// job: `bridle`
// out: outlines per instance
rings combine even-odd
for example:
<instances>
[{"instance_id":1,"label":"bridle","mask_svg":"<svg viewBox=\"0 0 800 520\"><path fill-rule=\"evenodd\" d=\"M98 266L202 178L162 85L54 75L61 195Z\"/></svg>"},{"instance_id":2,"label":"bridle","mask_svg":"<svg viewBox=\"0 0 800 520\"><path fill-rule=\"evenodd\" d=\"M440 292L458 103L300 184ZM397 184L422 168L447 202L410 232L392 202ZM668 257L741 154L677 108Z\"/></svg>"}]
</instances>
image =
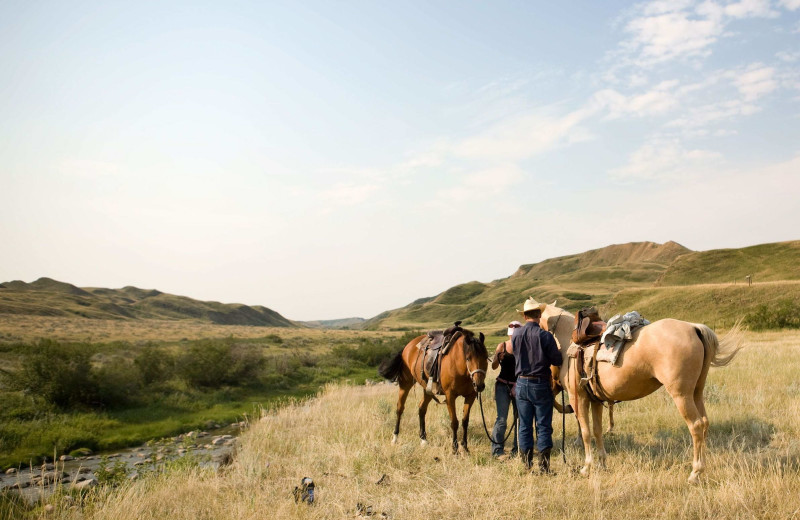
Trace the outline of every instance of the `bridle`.
<instances>
[{"instance_id":1,"label":"bridle","mask_svg":"<svg viewBox=\"0 0 800 520\"><path fill-rule=\"evenodd\" d=\"M484 369L477 368L471 371L468 365L467 369L474 388L477 390L477 384L474 379L473 375L477 373L481 373L485 376L487 375L487 371ZM466 350L466 345L464 345L464 346Z\"/></svg>"},{"instance_id":2,"label":"bridle","mask_svg":"<svg viewBox=\"0 0 800 520\"><path fill-rule=\"evenodd\" d=\"M477 384L472 376L476 373L483 373L485 377L487 371L479 368L474 370L469 371L470 378L472 381L473 387L476 387L477 390Z\"/></svg>"}]
</instances>

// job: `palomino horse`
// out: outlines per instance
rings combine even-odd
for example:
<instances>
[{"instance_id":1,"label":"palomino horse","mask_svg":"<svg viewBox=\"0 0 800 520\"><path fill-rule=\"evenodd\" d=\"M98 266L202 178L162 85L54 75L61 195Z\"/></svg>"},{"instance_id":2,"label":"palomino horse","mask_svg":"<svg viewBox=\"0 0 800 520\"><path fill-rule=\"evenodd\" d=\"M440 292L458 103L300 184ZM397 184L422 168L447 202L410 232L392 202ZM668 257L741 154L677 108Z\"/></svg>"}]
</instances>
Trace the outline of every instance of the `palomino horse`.
<instances>
[{"instance_id":1,"label":"palomino horse","mask_svg":"<svg viewBox=\"0 0 800 520\"><path fill-rule=\"evenodd\" d=\"M462 420L462 447L467 453L467 431L471 406L478 394L484 389L486 372L488 365L488 352L484 342L483 332L477 338L471 331L460 329L461 334L441 360L440 382L451 421L453 452L458 452L457 432L459 424L455 406L456 397L464 397ZM399 432L400 420L405 406L405 402L412 387L417 383L424 389L426 385L421 378L420 369L422 352L416 345L426 336L419 336L411 341L395 356L380 366L379 372L384 378L397 381L399 385L399 393L396 411L396 422L392 442L396 443ZM429 403L433 397L424 392L419 407L420 440L423 446L427 444L425 422L425 417Z\"/></svg>"},{"instance_id":2,"label":"palomino horse","mask_svg":"<svg viewBox=\"0 0 800 520\"><path fill-rule=\"evenodd\" d=\"M604 362L597 365L599 392L606 401L627 401L645 397L663 385L675 403L691 434L693 445L693 458L692 471L688 479L689 483L696 484L705 468L705 444L708 433L709 423L703 400L703 391L709 368L727 366L745 343L738 324L721 339L707 326L673 319L663 319L637 330L621 352L616 366ZM581 474L587 475L594 463L590 441L590 431L594 434L599 466L604 466L606 455L602 435L602 402L592 401L580 383L576 360L567 356L568 342L561 342L561 349L564 360L560 374L560 382L570 393L570 403L576 411L581 430L585 452L585 459ZM575 323L559 317L564 311L549 304L543 313L543 319L553 326L552 333L561 335L565 329L571 333ZM590 407L591 411L591 431L589 413Z\"/></svg>"},{"instance_id":3,"label":"palomino horse","mask_svg":"<svg viewBox=\"0 0 800 520\"><path fill-rule=\"evenodd\" d=\"M548 304L542 315L540 322L541 328L552 333L555 338L560 351L565 354L571 342L572 331L574 320L574 315L567 311L556 307L556 301L552 304ZM553 389L555 398L554 404L556 409L559 413L573 413L572 408L565 411L557 398L559 393L564 390L563 381L560 377L560 372L559 367L551 367L553 374ZM608 402L609 426L605 433L612 434L614 429L614 402ZM578 423L578 430L575 444L578 445L582 442L580 423ZM564 325L565 321L569 326Z\"/></svg>"}]
</instances>

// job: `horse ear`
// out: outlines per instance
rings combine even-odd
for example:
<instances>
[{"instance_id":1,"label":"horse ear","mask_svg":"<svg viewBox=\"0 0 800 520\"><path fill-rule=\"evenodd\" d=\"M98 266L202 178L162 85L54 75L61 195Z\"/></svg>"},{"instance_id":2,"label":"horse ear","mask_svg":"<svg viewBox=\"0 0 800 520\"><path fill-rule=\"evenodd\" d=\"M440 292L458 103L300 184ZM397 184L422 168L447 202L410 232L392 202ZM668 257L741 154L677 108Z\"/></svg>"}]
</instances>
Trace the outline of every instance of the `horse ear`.
<instances>
[{"instance_id":1,"label":"horse ear","mask_svg":"<svg viewBox=\"0 0 800 520\"><path fill-rule=\"evenodd\" d=\"M480 343L483 344L484 344L485 337L483 333L481 332L479 333Z\"/></svg>"},{"instance_id":2,"label":"horse ear","mask_svg":"<svg viewBox=\"0 0 800 520\"><path fill-rule=\"evenodd\" d=\"M556 307L557 300L554 300L552 304L553 307Z\"/></svg>"}]
</instances>

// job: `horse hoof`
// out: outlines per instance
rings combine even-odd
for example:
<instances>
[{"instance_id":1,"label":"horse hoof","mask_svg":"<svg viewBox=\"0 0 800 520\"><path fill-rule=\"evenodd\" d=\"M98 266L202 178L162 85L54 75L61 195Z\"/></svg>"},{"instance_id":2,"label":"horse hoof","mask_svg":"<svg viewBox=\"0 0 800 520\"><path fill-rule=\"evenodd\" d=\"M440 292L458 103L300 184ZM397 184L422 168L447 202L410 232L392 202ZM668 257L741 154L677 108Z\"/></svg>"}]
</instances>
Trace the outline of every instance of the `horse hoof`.
<instances>
[{"instance_id":1,"label":"horse hoof","mask_svg":"<svg viewBox=\"0 0 800 520\"><path fill-rule=\"evenodd\" d=\"M395 433L392 438L391 443L392 445L396 445L397 441L397 436Z\"/></svg>"},{"instance_id":2,"label":"horse hoof","mask_svg":"<svg viewBox=\"0 0 800 520\"><path fill-rule=\"evenodd\" d=\"M590 472L590 470L589 466L585 466L581 468L580 473L583 476L588 477Z\"/></svg>"},{"instance_id":3,"label":"horse hoof","mask_svg":"<svg viewBox=\"0 0 800 520\"><path fill-rule=\"evenodd\" d=\"M426 439L421 439L420 444L423 447L427 446L428 442Z\"/></svg>"},{"instance_id":4,"label":"horse hoof","mask_svg":"<svg viewBox=\"0 0 800 520\"><path fill-rule=\"evenodd\" d=\"M690 475L688 479L688 483L692 485L699 485L700 481L699 476L699 474L693 471Z\"/></svg>"}]
</instances>

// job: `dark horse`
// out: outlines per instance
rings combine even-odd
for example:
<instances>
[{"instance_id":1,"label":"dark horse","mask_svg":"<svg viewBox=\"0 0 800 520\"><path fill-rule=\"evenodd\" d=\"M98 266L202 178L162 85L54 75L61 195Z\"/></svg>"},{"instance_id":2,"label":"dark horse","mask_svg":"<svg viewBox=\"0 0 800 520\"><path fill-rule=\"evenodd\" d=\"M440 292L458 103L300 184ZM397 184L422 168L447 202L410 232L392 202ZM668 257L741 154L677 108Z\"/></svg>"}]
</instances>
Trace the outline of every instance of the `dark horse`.
<instances>
[{"instance_id":1,"label":"dark horse","mask_svg":"<svg viewBox=\"0 0 800 520\"><path fill-rule=\"evenodd\" d=\"M467 431L471 406L479 392L483 391L488 363L488 352L484 342L485 337L481 332L477 338L471 331L460 329L461 334L441 360L440 382L451 420L453 452L458 452L457 432L459 424L455 406L456 397L464 396L464 405L462 417L462 447L467 453ZM391 359L386 361L379 369L380 373L384 378L399 382L399 393L396 411L396 422L392 443L396 443L399 432L400 421L408 394L416 382L425 389L426 384L421 378L420 369L423 353L416 345L426 336L419 336L411 341ZM419 420L421 444L427 445L425 423L425 417L429 403L433 397L425 392L419 404Z\"/></svg>"}]
</instances>

